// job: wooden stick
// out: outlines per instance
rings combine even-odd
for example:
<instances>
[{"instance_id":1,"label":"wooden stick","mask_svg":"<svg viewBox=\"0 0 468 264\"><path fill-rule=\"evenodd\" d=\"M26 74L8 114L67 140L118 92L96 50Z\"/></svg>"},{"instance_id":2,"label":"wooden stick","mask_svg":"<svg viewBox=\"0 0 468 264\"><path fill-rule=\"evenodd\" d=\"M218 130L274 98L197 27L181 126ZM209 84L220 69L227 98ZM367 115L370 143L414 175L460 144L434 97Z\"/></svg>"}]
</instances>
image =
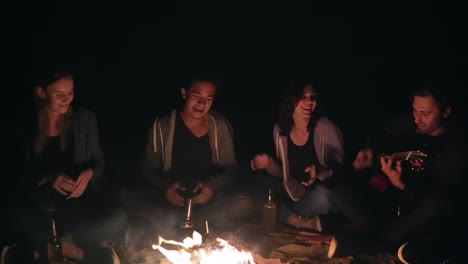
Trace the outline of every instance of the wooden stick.
<instances>
[{"instance_id":1,"label":"wooden stick","mask_svg":"<svg viewBox=\"0 0 468 264\"><path fill-rule=\"evenodd\" d=\"M310 236L314 237L318 236L322 236L325 234L317 232L304 231L298 230L287 228L283 230L286 232L284 233L294 234L298 234L304 236Z\"/></svg>"},{"instance_id":2,"label":"wooden stick","mask_svg":"<svg viewBox=\"0 0 468 264\"><path fill-rule=\"evenodd\" d=\"M329 235L317 234L313 236L295 235L283 233L269 233L268 236L272 238L278 238L286 240L296 241L297 242L298 241L309 244L318 244L323 243L330 244L332 240L333 236Z\"/></svg>"}]
</instances>

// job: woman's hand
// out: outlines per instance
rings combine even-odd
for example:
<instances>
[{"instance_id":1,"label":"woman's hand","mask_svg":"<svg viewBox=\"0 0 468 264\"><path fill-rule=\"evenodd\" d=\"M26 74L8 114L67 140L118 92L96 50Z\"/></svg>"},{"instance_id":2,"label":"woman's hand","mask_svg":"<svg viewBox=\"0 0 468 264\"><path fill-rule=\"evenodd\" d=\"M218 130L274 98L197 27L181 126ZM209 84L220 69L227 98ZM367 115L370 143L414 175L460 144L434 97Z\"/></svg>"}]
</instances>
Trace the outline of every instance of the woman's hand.
<instances>
[{"instance_id":1,"label":"woman's hand","mask_svg":"<svg viewBox=\"0 0 468 264\"><path fill-rule=\"evenodd\" d=\"M306 187L310 186L316 182L317 178L317 171L315 165L311 164L313 165L307 166L304 172L307 173L309 173L309 179L310 180L301 182L302 185Z\"/></svg>"},{"instance_id":2,"label":"woman's hand","mask_svg":"<svg viewBox=\"0 0 468 264\"><path fill-rule=\"evenodd\" d=\"M69 193L73 193L76 189L76 185L75 181L65 174L64 173L60 173L55 179L52 185L52 186L56 191L65 196L69 194Z\"/></svg>"},{"instance_id":3,"label":"woman's hand","mask_svg":"<svg viewBox=\"0 0 468 264\"><path fill-rule=\"evenodd\" d=\"M251 167L251 169L255 171L256 170L264 169L268 167L273 163L272 158L268 155L264 153L254 156L250 163Z\"/></svg>"},{"instance_id":4,"label":"woman's hand","mask_svg":"<svg viewBox=\"0 0 468 264\"><path fill-rule=\"evenodd\" d=\"M89 168L81 172L76 181L76 185L75 183L76 188L67 198L67 199L80 197L86 189L90 180L91 180L94 174L94 173L93 169Z\"/></svg>"},{"instance_id":5,"label":"woman's hand","mask_svg":"<svg viewBox=\"0 0 468 264\"><path fill-rule=\"evenodd\" d=\"M373 160L373 151L369 148L363 148L365 149L361 149L357 154L355 159L352 164L353 169L356 171L360 171L364 169L369 168L373 165L372 158Z\"/></svg>"}]
</instances>

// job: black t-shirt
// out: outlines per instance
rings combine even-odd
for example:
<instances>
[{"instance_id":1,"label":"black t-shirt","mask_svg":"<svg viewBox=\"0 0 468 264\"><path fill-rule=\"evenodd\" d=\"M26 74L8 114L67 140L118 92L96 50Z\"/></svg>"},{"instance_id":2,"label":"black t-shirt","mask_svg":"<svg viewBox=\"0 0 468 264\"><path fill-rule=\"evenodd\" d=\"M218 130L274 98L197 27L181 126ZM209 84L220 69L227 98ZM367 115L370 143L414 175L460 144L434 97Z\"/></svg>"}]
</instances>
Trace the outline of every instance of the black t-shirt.
<instances>
[{"instance_id":1,"label":"black t-shirt","mask_svg":"<svg viewBox=\"0 0 468 264\"><path fill-rule=\"evenodd\" d=\"M301 146L297 146L291 139L288 135L288 151L289 167L293 178L299 181L308 181L310 174L303 171L312 164L318 165L319 164L314 145L313 138L313 133L310 132L307 142Z\"/></svg>"},{"instance_id":2,"label":"black t-shirt","mask_svg":"<svg viewBox=\"0 0 468 264\"><path fill-rule=\"evenodd\" d=\"M78 176L73 160L71 145L73 144L68 144L66 149L62 150L61 145L61 141L60 136L53 136L47 138L47 143L44 148L42 152L38 158L36 162L40 164L40 173L46 172L63 173L74 179Z\"/></svg>"},{"instance_id":3,"label":"black t-shirt","mask_svg":"<svg viewBox=\"0 0 468 264\"><path fill-rule=\"evenodd\" d=\"M208 133L200 137L195 136L184 123L179 114L176 118L175 128L173 144L172 161L172 175L175 181L180 181L188 190L192 190L197 182L207 180L214 172L214 166L212 160L212 153L210 145Z\"/></svg>"}]
</instances>

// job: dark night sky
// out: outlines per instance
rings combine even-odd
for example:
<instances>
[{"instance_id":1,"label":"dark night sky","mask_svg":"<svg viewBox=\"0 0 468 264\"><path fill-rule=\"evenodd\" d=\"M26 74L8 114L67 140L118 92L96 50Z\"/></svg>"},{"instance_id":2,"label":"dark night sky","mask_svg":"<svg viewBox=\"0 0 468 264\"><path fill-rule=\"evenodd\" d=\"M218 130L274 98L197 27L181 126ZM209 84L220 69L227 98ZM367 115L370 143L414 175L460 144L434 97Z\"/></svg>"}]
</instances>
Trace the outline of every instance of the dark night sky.
<instances>
[{"instance_id":1,"label":"dark night sky","mask_svg":"<svg viewBox=\"0 0 468 264\"><path fill-rule=\"evenodd\" d=\"M457 102L464 102L466 98L459 92L466 88L465 74L467 68L466 22L460 6L427 1L378 3L353 1L303 5L278 3L238 5L217 4L202 5L195 1L190 4L166 4L123 1L104 4L79 1L71 3L37 1L33 3L16 3L7 9L9 42L7 58L12 59L15 95L24 99L24 104L19 103L19 109L25 109L31 94L33 74L37 68L51 60L68 58L78 65L77 101L95 110L99 121L104 148L110 157L138 160L142 152L146 130L155 116L167 112L177 101L179 74L192 68L215 65L224 75L224 85L215 106L232 120L240 153L245 156L271 147L272 141L271 131L276 115L276 108L282 79L298 74L306 74L321 79L323 101L350 141L359 140L367 128L389 115L394 107L404 111L406 93L417 80L432 79L443 81L450 89L457 88Z\"/></svg>"}]
</instances>

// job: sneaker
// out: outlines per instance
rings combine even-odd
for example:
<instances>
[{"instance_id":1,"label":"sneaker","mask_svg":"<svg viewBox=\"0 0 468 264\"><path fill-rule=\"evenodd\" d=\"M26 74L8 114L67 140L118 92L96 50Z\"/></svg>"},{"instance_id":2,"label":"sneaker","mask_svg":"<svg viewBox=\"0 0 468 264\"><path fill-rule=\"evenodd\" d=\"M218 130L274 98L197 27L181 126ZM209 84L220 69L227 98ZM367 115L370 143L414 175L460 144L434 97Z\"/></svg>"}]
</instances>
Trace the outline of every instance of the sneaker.
<instances>
[{"instance_id":1,"label":"sneaker","mask_svg":"<svg viewBox=\"0 0 468 264\"><path fill-rule=\"evenodd\" d=\"M322 226L321 224L320 217L316 216L312 217L309 217L303 218L300 220L299 227L301 229L311 230L313 231L322 232Z\"/></svg>"},{"instance_id":2,"label":"sneaker","mask_svg":"<svg viewBox=\"0 0 468 264\"><path fill-rule=\"evenodd\" d=\"M303 217L296 214L292 214L287 220L287 224L295 227L299 229L309 230L318 232L322 232L322 227L320 219L321 218L317 216L311 217Z\"/></svg>"},{"instance_id":3,"label":"sneaker","mask_svg":"<svg viewBox=\"0 0 468 264\"><path fill-rule=\"evenodd\" d=\"M437 244L437 242L429 239L421 240L407 242L400 246L397 253L398 258L402 263L407 264L420 264L418 263L431 264L431 263L438 264L445 263L448 258L447 253L443 246Z\"/></svg>"}]
</instances>

